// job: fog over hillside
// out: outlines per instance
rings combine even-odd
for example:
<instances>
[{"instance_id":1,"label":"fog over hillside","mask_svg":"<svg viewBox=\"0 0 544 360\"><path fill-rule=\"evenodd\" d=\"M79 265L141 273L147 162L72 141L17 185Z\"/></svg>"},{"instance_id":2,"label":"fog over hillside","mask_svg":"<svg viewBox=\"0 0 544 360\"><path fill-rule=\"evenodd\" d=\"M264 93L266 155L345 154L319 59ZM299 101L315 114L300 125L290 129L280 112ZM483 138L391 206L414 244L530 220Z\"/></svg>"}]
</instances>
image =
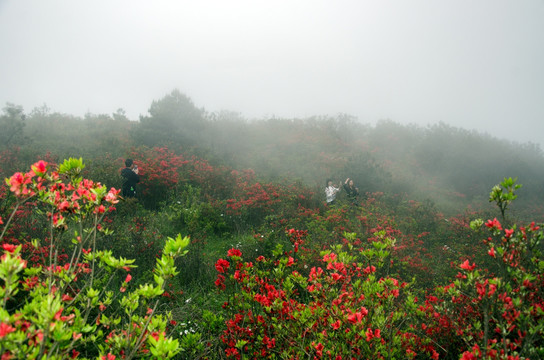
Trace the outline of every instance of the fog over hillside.
<instances>
[{"instance_id":1,"label":"fog over hillside","mask_svg":"<svg viewBox=\"0 0 544 360\"><path fill-rule=\"evenodd\" d=\"M26 112L45 104L55 111L83 117L86 113L111 114L121 108L132 121L148 115L149 104L175 88L191 96L197 106L212 112L227 110L238 112L246 119L293 118L347 114L365 124L375 124L385 118L402 124L433 125L443 122L455 127L483 132L502 139L543 144L544 44L544 2L538 0L436 1L425 0L376 2L343 1L277 1L270 3L239 0L226 2L213 0L195 2L99 1L88 2L28 0L30 1L0 1L0 79L0 106L8 102L23 106Z\"/></svg>"}]
</instances>

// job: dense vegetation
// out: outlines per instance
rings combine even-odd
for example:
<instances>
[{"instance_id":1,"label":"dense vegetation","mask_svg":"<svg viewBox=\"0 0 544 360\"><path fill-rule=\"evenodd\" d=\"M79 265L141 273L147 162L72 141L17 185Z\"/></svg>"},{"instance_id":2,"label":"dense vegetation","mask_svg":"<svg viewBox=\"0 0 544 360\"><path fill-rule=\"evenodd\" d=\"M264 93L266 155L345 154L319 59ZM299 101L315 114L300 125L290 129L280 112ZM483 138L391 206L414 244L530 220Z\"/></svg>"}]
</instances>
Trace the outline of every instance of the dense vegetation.
<instances>
[{"instance_id":1,"label":"dense vegetation","mask_svg":"<svg viewBox=\"0 0 544 360\"><path fill-rule=\"evenodd\" d=\"M0 352L4 358L40 358L117 359L148 358L211 359L287 358L450 359L538 359L544 357L544 265L542 243L544 157L538 145L519 144L442 124L424 128L382 121L372 128L346 115L300 119L268 119L249 121L234 112L208 113L176 90L150 105L149 115L131 122L121 109L111 115L87 115L82 119L49 111L45 105L26 114L21 107L8 103L0 117L0 175L8 180L0 189L0 238L4 251L1 266ZM324 204L325 179L341 180L352 177L361 193L355 206L341 193L334 207ZM141 175L137 200L119 197L120 171L127 156L135 160Z\"/></svg>"}]
</instances>

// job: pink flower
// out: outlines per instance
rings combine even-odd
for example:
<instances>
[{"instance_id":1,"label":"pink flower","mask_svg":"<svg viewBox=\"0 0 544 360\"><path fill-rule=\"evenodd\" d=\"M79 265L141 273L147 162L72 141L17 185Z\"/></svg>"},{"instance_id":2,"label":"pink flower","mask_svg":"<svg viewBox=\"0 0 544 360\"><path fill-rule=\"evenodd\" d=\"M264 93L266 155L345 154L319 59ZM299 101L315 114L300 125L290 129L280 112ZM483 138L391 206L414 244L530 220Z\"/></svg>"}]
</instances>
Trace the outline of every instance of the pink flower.
<instances>
[{"instance_id":1,"label":"pink flower","mask_svg":"<svg viewBox=\"0 0 544 360\"><path fill-rule=\"evenodd\" d=\"M125 283L127 283L131 281L132 277L130 274L127 274L125 281Z\"/></svg>"},{"instance_id":2,"label":"pink flower","mask_svg":"<svg viewBox=\"0 0 544 360\"><path fill-rule=\"evenodd\" d=\"M105 201L106 201L112 204L115 204L119 202L118 197L119 192L120 194L120 190L116 190L115 188L111 188L105 197Z\"/></svg>"},{"instance_id":3,"label":"pink flower","mask_svg":"<svg viewBox=\"0 0 544 360\"><path fill-rule=\"evenodd\" d=\"M6 182L10 187L10 191L14 193L14 194L18 196L22 194L22 195L26 195L30 193L26 185L31 183L31 177L26 174L19 172L17 172L9 178Z\"/></svg>"},{"instance_id":4,"label":"pink flower","mask_svg":"<svg viewBox=\"0 0 544 360\"><path fill-rule=\"evenodd\" d=\"M47 162L41 160L30 166L32 170L36 175L42 176L46 173L47 169Z\"/></svg>"},{"instance_id":5,"label":"pink flower","mask_svg":"<svg viewBox=\"0 0 544 360\"><path fill-rule=\"evenodd\" d=\"M504 230L505 234L505 238L507 239L511 238L512 234L513 236L514 230L512 229L506 229Z\"/></svg>"}]
</instances>

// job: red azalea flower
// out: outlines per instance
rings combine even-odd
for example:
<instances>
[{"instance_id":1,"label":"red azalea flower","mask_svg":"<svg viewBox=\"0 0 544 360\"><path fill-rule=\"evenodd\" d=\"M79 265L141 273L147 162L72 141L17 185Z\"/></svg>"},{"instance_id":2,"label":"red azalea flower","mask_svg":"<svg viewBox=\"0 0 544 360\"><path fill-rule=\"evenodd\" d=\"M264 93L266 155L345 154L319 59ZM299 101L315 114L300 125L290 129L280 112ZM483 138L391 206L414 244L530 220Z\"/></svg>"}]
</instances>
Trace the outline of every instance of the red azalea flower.
<instances>
[{"instance_id":1,"label":"red azalea flower","mask_svg":"<svg viewBox=\"0 0 544 360\"><path fill-rule=\"evenodd\" d=\"M288 259L288 261L286 265L288 267L293 265L294 263L294 258L290 256Z\"/></svg>"},{"instance_id":2,"label":"red azalea flower","mask_svg":"<svg viewBox=\"0 0 544 360\"><path fill-rule=\"evenodd\" d=\"M3 322L1 323L0 324L0 338L2 338L6 336L6 335L15 331L16 329L8 324L7 324Z\"/></svg>"},{"instance_id":3,"label":"red azalea flower","mask_svg":"<svg viewBox=\"0 0 544 360\"><path fill-rule=\"evenodd\" d=\"M348 321L353 324L360 323L362 320L364 316L362 312L358 312L348 315Z\"/></svg>"},{"instance_id":4,"label":"red azalea flower","mask_svg":"<svg viewBox=\"0 0 544 360\"><path fill-rule=\"evenodd\" d=\"M70 207L70 203L68 201L64 200L57 206L57 209L60 211L68 211Z\"/></svg>"},{"instance_id":5,"label":"red azalea flower","mask_svg":"<svg viewBox=\"0 0 544 360\"><path fill-rule=\"evenodd\" d=\"M15 249L16 251L17 246L10 244L4 243L3 245L2 243L2 248L6 251L10 253L14 253Z\"/></svg>"},{"instance_id":6,"label":"red azalea flower","mask_svg":"<svg viewBox=\"0 0 544 360\"><path fill-rule=\"evenodd\" d=\"M465 270L470 271L474 270L476 266L474 262L471 266L469 263L469 260L467 259L464 263L460 265L461 268Z\"/></svg>"},{"instance_id":7,"label":"red azalea flower","mask_svg":"<svg viewBox=\"0 0 544 360\"><path fill-rule=\"evenodd\" d=\"M218 275L218 276L215 282L215 285L219 288L223 290L225 290L226 287L224 281L225 281L225 277L222 275Z\"/></svg>"},{"instance_id":8,"label":"red azalea flower","mask_svg":"<svg viewBox=\"0 0 544 360\"><path fill-rule=\"evenodd\" d=\"M496 255L494 247L493 247L489 249L488 253L491 257L495 258L495 254Z\"/></svg>"},{"instance_id":9,"label":"red azalea flower","mask_svg":"<svg viewBox=\"0 0 544 360\"><path fill-rule=\"evenodd\" d=\"M321 357L323 352L324 346L322 343L315 344L315 342L312 343L312 344L316 350L316 354L320 357Z\"/></svg>"},{"instance_id":10,"label":"red azalea flower","mask_svg":"<svg viewBox=\"0 0 544 360\"><path fill-rule=\"evenodd\" d=\"M459 360L476 360L477 358L470 352L467 351L463 353L461 359Z\"/></svg>"},{"instance_id":11,"label":"red azalea flower","mask_svg":"<svg viewBox=\"0 0 544 360\"><path fill-rule=\"evenodd\" d=\"M241 251L238 249L233 248L229 250L228 249L227 256L232 257L234 256L241 257L242 255Z\"/></svg>"},{"instance_id":12,"label":"red azalea flower","mask_svg":"<svg viewBox=\"0 0 544 360\"><path fill-rule=\"evenodd\" d=\"M491 228L496 228L498 230L502 230L502 227L499 221L495 218L493 220L489 220L484 224L488 227Z\"/></svg>"},{"instance_id":13,"label":"red azalea flower","mask_svg":"<svg viewBox=\"0 0 544 360\"><path fill-rule=\"evenodd\" d=\"M374 334L371 328L367 328L365 335L366 335L366 341L369 342L371 341L374 336Z\"/></svg>"},{"instance_id":14,"label":"red azalea flower","mask_svg":"<svg viewBox=\"0 0 544 360\"><path fill-rule=\"evenodd\" d=\"M216 270L220 273L225 273L229 267L230 265L230 263L226 260L222 259L218 259L215 265Z\"/></svg>"}]
</instances>

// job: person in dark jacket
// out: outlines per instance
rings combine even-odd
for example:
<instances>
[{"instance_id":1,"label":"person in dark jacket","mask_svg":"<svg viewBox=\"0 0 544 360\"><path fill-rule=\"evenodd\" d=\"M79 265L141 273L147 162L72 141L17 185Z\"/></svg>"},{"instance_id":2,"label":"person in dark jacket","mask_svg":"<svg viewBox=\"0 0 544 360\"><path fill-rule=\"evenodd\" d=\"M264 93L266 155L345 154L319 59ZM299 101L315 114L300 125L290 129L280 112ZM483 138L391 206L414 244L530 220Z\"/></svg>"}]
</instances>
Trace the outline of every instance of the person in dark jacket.
<instances>
[{"instance_id":1,"label":"person in dark jacket","mask_svg":"<svg viewBox=\"0 0 544 360\"><path fill-rule=\"evenodd\" d=\"M138 175L139 171L137 167L134 163L132 159L126 159L125 162L126 167L121 170L121 175L123 179L122 190L122 196L127 197L127 198L136 196L136 185L140 180Z\"/></svg>"},{"instance_id":2,"label":"person in dark jacket","mask_svg":"<svg viewBox=\"0 0 544 360\"><path fill-rule=\"evenodd\" d=\"M343 187L347 194L347 196L351 203L355 205L357 204L357 199L359 194L359 190L358 188L354 186L354 181L349 178L348 177L343 185Z\"/></svg>"}]
</instances>

